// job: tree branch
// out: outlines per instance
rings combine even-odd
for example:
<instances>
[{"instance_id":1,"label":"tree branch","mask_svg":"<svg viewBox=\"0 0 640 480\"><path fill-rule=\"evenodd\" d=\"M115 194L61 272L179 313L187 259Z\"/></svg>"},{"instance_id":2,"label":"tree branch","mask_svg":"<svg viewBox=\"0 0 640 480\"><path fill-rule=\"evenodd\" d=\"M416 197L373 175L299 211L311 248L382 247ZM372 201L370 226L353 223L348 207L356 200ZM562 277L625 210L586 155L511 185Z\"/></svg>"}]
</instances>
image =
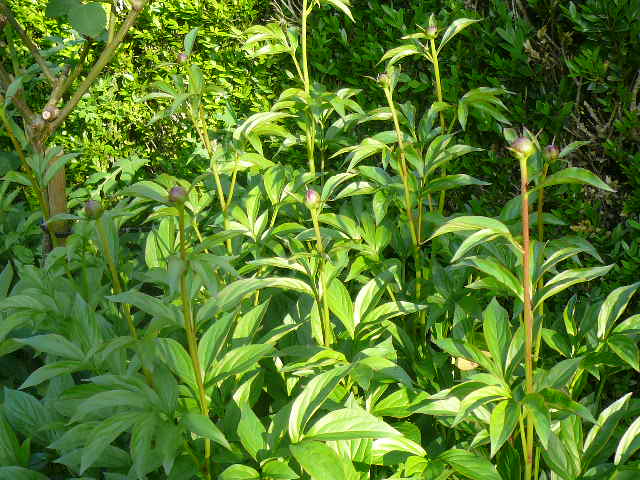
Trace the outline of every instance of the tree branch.
<instances>
[{"instance_id":1,"label":"tree branch","mask_svg":"<svg viewBox=\"0 0 640 480\"><path fill-rule=\"evenodd\" d=\"M113 57L118 47L135 21L137 17L142 11L148 0L142 0L140 8L136 9L132 8L116 34L112 42L107 45L91 70L83 80L67 103L60 112L56 119L49 125L49 132L52 133L61 125L66 118L73 110L85 93L86 93L103 69Z\"/></svg>"},{"instance_id":2,"label":"tree branch","mask_svg":"<svg viewBox=\"0 0 640 480\"><path fill-rule=\"evenodd\" d=\"M0 7L7 17L12 26L16 30L33 57L41 68L45 76L52 85L55 83L55 77L48 66L44 58L40 53L38 48L26 32L16 20L11 10L4 0L0 0Z\"/></svg>"}]
</instances>

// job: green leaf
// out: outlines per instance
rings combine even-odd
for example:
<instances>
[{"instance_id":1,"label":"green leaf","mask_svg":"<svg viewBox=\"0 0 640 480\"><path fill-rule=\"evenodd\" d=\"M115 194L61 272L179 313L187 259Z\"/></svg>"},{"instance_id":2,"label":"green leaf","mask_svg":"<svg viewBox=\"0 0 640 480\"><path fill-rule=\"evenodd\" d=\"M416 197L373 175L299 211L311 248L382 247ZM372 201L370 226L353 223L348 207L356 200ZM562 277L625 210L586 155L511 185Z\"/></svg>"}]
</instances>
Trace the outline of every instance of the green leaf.
<instances>
[{"instance_id":1,"label":"green leaf","mask_svg":"<svg viewBox=\"0 0 640 480\"><path fill-rule=\"evenodd\" d=\"M589 410L581 404L572 400L567 394L559 390L550 388L544 388L539 393L543 396L546 406L554 409L571 413L575 415L579 416L589 422L595 423L595 419Z\"/></svg>"},{"instance_id":2,"label":"green leaf","mask_svg":"<svg viewBox=\"0 0 640 480\"><path fill-rule=\"evenodd\" d=\"M452 232L475 230L482 230L487 229L498 235L504 236L510 239L511 235L510 232L506 225L499 221L491 218L479 216L461 216L450 220L436 230L429 239L429 241L441 235Z\"/></svg>"},{"instance_id":3,"label":"green leaf","mask_svg":"<svg viewBox=\"0 0 640 480\"><path fill-rule=\"evenodd\" d=\"M421 53L417 46L413 44L405 44L387 51L383 56L380 61L381 62L388 59L387 68L393 65L403 58L413 55ZM428 58L431 58L429 54Z\"/></svg>"},{"instance_id":4,"label":"green leaf","mask_svg":"<svg viewBox=\"0 0 640 480\"><path fill-rule=\"evenodd\" d=\"M138 412L130 412L128 413L122 413L111 417L103 421L92 430L89 436L90 440L82 452L80 470L80 475L93 465L104 452L104 451L118 436L128 429L139 419L146 414Z\"/></svg>"},{"instance_id":5,"label":"green leaf","mask_svg":"<svg viewBox=\"0 0 640 480\"><path fill-rule=\"evenodd\" d=\"M5 387L4 392L4 412L8 421L17 432L28 438L33 438L45 444L52 440L49 435L43 434L41 430L52 422L51 412L46 409L35 397L27 393L10 389Z\"/></svg>"},{"instance_id":6,"label":"green leaf","mask_svg":"<svg viewBox=\"0 0 640 480\"><path fill-rule=\"evenodd\" d=\"M574 151L583 146L587 145L591 143L591 141L574 141L562 149L559 155L559 158L564 158Z\"/></svg>"},{"instance_id":7,"label":"green leaf","mask_svg":"<svg viewBox=\"0 0 640 480\"><path fill-rule=\"evenodd\" d=\"M160 204L167 204L168 200L168 192L164 188L157 184L149 181L142 181L123 189L122 194L156 202Z\"/></svg>"},{"instance_id":8,"label":"green leaf","mask_svg":"<svg viewBox=\"0 0 640 480\"><path fill-rule=\"evenodd\" d=\"M605 447L626 412L632 393L628 393L621 398L617 400L603 410L598 417L596 424L591 429L584 440L584 454L585 460L593 458Z\"/></svg>"},{"instance_id":9,"label":"green leaf","mask_svg":"<svg viewBox=\"0 0 640 480\"><path fill-rule=\"evenodd\" d=\"M231 450L231 446L222 431L212 422L210 418L205 416L198 412L191 411L182 418L181 423L183 425L190 431L202 437L207 438L230 450Z\"/></svg>"},{"instance_id":10,"label":"green leaf","mask_svg":"<svg viewBox=\"0 0 640 480\"><path fill-rule=\"evenodd\" d=\"M613 327L615 323L623 313L632 297L640 287L640 281L633 284L617 288L609 294L601 306L598 316L597 325L598 323L597 335L599 339L605 339Z\"/></svg>"},{"instance_id":11,"label":"green leaf","mask_svg":"<svg viewBox=\"0 0 640 480\"><path fill-rule=\"evenodd\" d=\"M451 338L444 338L436 341L436 344L442 349L454 357L458 358L462 358L478 364L498 377L500 377L500 373L495 367L489 358L487 358L476 346Z\"/></svg>"},{"instance_id":12,"label":"green leaf","mask_svg":"<svg viewBox=\"0 0 640 480\"><path fill-rule=\"evenodd\" d=\"M17 466L2 466L0 469L0 480L48 480L49 478L41 473L25 468Z\"/></svg>"},{"instance_id":13,"label":"green leaf","mask_svg":"<svg viewBox=\"0 0 640 480\"><path fill-rule=\"evenodd\" d=\"M490 276L513 293L521 300L523 299L523 288L522 284L516 276L506 267L503 264L492 258L486 257L467 257L459 264L471 266Z\"/></svg>"},{"instance_id":14,"label":"green leaf","mask_svg":"<svg viewBox=\"0 0 640 480\"><path fill-rule=\"evenodd\" d=\"M322 0L325 2L331 5L340 10L351 19L352 22L356 22L355 21L348 6L349 5L349 1L345 0L344 2L339 0Z\"/></svg>"},{"instance_id":15,"label":"green leaf","mask_svg":"<svg viewBox=\"0 0 640 480\"><path fill-rule=\"evenodd\" d=\"M112 409L118 407L126 407L129 411L134 410L143 410L149 408L149 401L141 393L122 389L114 389L100 392L83 401L76 409L71 421L76 422L83 420L91 413L105 409Z\"/></svg>"},{"instance_id":16,"label":"green leaf","mask_svg":"<svg viewBox=\"0 0 640 480\"><path fill-rule=\"evenodd\" d=\"M195 40L199 31L199 27L195 27L185 36L184 41L184 52L186 55L190 55L192 51Z\"/></svg>"},{"instance_id":17,"label":"green leaf","mask_svg":"<svg viewBox=\"0 0 640 480\"><path fill-rule=\"evenodd\" d=\"M294 401L291 410L288 425L289 436L294 443L298 442L302 438L303 430L307 422L326 400L333 391L340 381L350 370L350 366L340 366L316 376L307 384L302 392Z\"/></svg>"},{"instance_id":18,"label":"green leaf","mask_svg":"<svg viewBox=\"0 0 640 480\"><path fill-rule=\"evenodd\" d=\"M511 340L511 328L507 312L494 297L483 313L483 327L485 340L490 353L496 364L504 374L507 367L506 363L510 340Z\"/></svg>"},{"instance_id":19,"label":"green leaf","mask_svg":"<svg viewBox=\"0 0 640 480\"><path fill-rule=\"evenodd\" d=\"M561 388L567 385L572 377L578 369L581 361L582 361L582 357L577 357L564 360L556 363L546 374L540 382L541 384L541 388Z\"/></svg>"},{"instance_id":20,"label":"green leaf","mask_svg":"<svg viewBox=\"0 0 640 480\"><path fill-rule=\"evenodd\" d=\"M159 359L165 363L170 370L185 382L196 392L196 382L192 363L189 355L181 344L170 338L156 338L157 354Z\"/></svg>"},{"instance_id":21,"label":"green leaf","mask_svg":"<svg viewBox=\"0 0 640 480\"><path fill-rule=\"evenodd\" d=\"M269 447L266 442L266 429L252 410L247 404L243 403L240 409L241 416L237 431L238 435L243 446L254 460L258 460L258 454L261 450L265 450Z\"/></svg>"},{"instance_id":22,"label":"green leaf","mask_svg":"<svg viewBox=\"0 0 640 480\"><path fill-rule=\"evenodd\" d=\"M455 175L449 175L438 178L429 182L423 192L424 193L432 193L444 191L462 186L475 185L488 185L490 184L465 174L457 174Z\"/></svg>"},{"instance_id":23,"label":"green leaf","mask_svg":"<svg viewBox=\"0 0 640 480\"><path fill-rule=\"evenodd\" d=\"M553 185L577 183L590 185L596 188L611 192L616 192L614 190L601 180L594 174L588 170L576 167L567 168L547 177L543 183L534 189L535 190Z\"/></svg>"},{"instance_id":24,"label":"green leaf","mask_svg":"<svg viewBox=\"0 0 640 480\"><path fill-rule=\"evenodd\" d=\"M538 393L531 393L526 396L524 402L528 411L531 414L536 432L544 449L548 449L550 435L551 433L551 422L549 409L545 404L543 396Z\"/></svg>"},{"instance_id":25,"label":"green leaf","mask_svg":"<svg viewBox=\"0 0 640 480\"><path fill-rule=\"evenodd\" d=\"M350 338L354 338L355 327L353 319L354 318L353 309L354 309L352 300L348 291L344 284L337 278L334 278L331 282L328 287L326 296L331 312L335 314L343 325L345 329L349 334Z\"/></svg>"},{"instance_id":26,"label":"green leaf","mask_svg":"<svg viewBox=\"0 0 640 480\"><path fill-rule=\"evenodd\" d=\"M450 449L439 455L437 458L447 463L457 472L473 480L502 480L502 478L496 469L486 458L474 455L474 454L465 450L457 449Z\"/></svg>"},{"instance_id":27,"label":"green leaf","mask_svg":"<svg viewBox=\"0 0 640 480\"><path fill-rule=\"evenodd\" d=\"M365 284L360 290L354 303L354 324L357 326L363 319L369 308L382 293L387 284L393 280L393 272L388 270L377 276Z\"/></svg>"},{"instance_id":28,"label":"green leaf","mask_svg":"<svg viewBox=\"0 0 640 480\"><path fill-rule=\"evenodd\" d=\"M30 178L25 174L21 172L13 171L8 171L2 179L2 180L6 181L20 184L28 187L32 187L32 182Z\"/></svg>"},{"instance_id":29,"label":"green leaf","mask_svg":"<svg viewBox=\"0 0 640 480\"><path fill-rule=\"evenodd\" d=\"M37 351L60 357L65 359L76 360L81 360L84 358L84 354L78 346L60 335L56 334L46 334L22 339L17 339L18 342L29 346L33 348Z\"/></svg>"},{"instance_id":30,"label":"green leaf","mask_svg":"<svg viewBox=\"0 0 640 480\"><path fill-rule=\"evenodd\" d=\"M20 447L15 432L4 416L0 409L0 465L19 465Z\"/></svg>"},{"instance_id":31,"label":"green leaf","mask_svg":"<svg viewBox=\"0 0 640 480\"><path fill-rule=\"evenodd\" d=\"M546 299L562 291L575 284L590 281L606 274L612 269L614 265L601 267L583 268L565 270L549 280L540 291L537 292L534 299L534 306L533 311L537 310Z\"/></svg>"},{"instance_id":32,"label":"green leaf","mask_svg":"<svg viewBox=\"0 0 640 480\"><path fill-rule=\"evenodd\" d=\"M178 322L178 316L176 311L169 306L164 304L161 299L143 293L136 290L132 290L115 295L106 297L113 302L127 304L135 306L140 310L152 316L170 321L172 323Z\"/></svg>"},{"instance_id":33,"label":"green leaf","mask_svg":"<svg viewBox=\"0 0 640 480\"><path fill-rule=\"evenodd\" d=\"M233 308L245 297L262 288L281 288L285 290L305 293L309 295L313 295L312 289L304 281L293 278L279 277L272 277L260 279L243 279L233 282L219 292L216 298L216 305L214 311L228 311ZM198 321L207 317L199 311L198 314ZM213 312L206 312L208 314Z\"/></svg>"},{"instance_id":34,"label":"green leaf","mask_svg":"<svg viewBox=\"0 0 640 480\"><path fill-rule=\"evenodd\" d=\"M304 435L305 438L317 440L344 440L364 438L384 438L388 437L401 436L401 433L373 415L359 408L345 408L333 411L318 420Z\"/></svg>"},{"instance_id":35,"label":"green leaf","mask_svg":"<svg viewBox=\"0 0 640 480\"><path fill-rule=\"evenodd\" d=\"M629 458L640 446L639 442L634 442L640 433L640 417L637 417L627 429L620 440L619 440L615 455L614 463L618 465L626 462Z\"/></svg>"},{"instance_id":36,"label":"green leaf","mask_svg":"<svg viewBox=\"0 0 640 480\"><path fill-rule=\"evenodd\" d=\"M504 443L511 435L515 428L518 422L520 413L520 407L511 399L499 402L494 408L491 414L490 420L490 424L491 458L495 455Z\"/></svg>"},{"instance_id":37,"label":"green leaf","mask_svg":"<svg viewBox=\"0 0 640 480\"><path fill-rule=\"evenodd\" d=\"M418 312L428 308L426 305L419 305L411 302L401 301L394 302L388 302L375 308L367 314L362 323L379 322L400 316L402 316Z\"/></svg>"},{"instance_id":38,"label":"green leaf","mask_svg":"<svg viewBox=\"0 0 640 480\"><path fill-rule=\"evenodd\" d=\"M209 371L209 367L220 354L227 340L231 335L231 331L233 327L233 317L227 316L216 320L206 331L201 337L198 346L198 356L203 369L205 372Z\"/></svg>"},{"instance_id":39,"label":"green leaf","mask_svg":"<svg viewBox=\"0 0 640 480\"><path fill-rule=\"evenodd\" d=\"M290 445L289 448L294 457L302 467L310 476L312 480L355 480L359 478L352 463L347 459L339 455L332 449L323 443L312 441L306 441L301 443Z\"/></svg>"},{"instance_id":40,"label":"green leaf","mask_svg":"<svg viewBox=\"0 0 640 480\"><path fill-rule=\"evenodd\" d=\"M71 10L77 8L82 4L77 0L49 0L49 1L45 10L45 15L50 18L63 17L68 15Z\"/></svg>"},{"instance_id":41,"label":"green leaf","mask_svg":"<svg viewBox=\"0 0 640 480\"><path fill-rule=\"evenodd\" d=\"M24 381L20 387L20 389L24 389L39 385L40 383L65 374L70 374L85 369L86 367L83 363L76 361L60 361L58 362L49 363L39 368L31 373L28 378Z\"/></svg>"},{"instance_id":42,"label":"green leaf","mask_svg":"<svg viewBox=\"0 0 640 480\"><path fill-rule=\"evenodd\" d=\"M629 336L621 334L614 334L607 339L606 343L619 357L637 371L640 371L640 352L636 340Z\"/></svg>"},{"instance_id":43,"label":"green leaf","mask_svg":"<svg viewBox=\"0 0 640 480\"><path fill-rule=\"evenodd\" d=\"M220 381L228 376L241 374L255 367L258 362L266 356L270 355L274 348L271 344L251 344L241 346L231 350L225 354L219 362L215 363L212 369L207 372L206 379L207 384Z\"/></svg>"},{"instance_id":44,"label":"green leaf","mask_svg":"<svg viewBox=\"0 0 640 480\"><path fill-rule=\"evenodd\" d=\"M294 480L300 477L289 467L289 466L285 461L278 459L272 459L267 461L262 468L262 472L267 478L275 480Z\"/></svg>"},{"instance_id":45,"label":"green leaf","mask_svg":"<svg viewBox=\"0 0 640 480\"><path fill-rule=\"evenodd\" d=\"M86 35L92 39L96 39L105 31L107 23L107 17L105 11L99 3L89 3L77 5L68 11L67 15L73 28L80 33Z\"/></svg>"},{"instance_id":46,"label":"green leaf","mask_svg":"<svg viewBox=\"0 0 640 480\"><path fill-rule=\"evenodd\" d=\"M234 464L225 469L217 478L220 480L258 480L261 478L259 472L252 468L248 466L239 464Z\"/></svg>"},{"instance_id":47,"label":"green leaf","mask_svg":"<svg viewBox=\"0 0 640 480\"><path fill-rule=\"evenodd\" d=\"M456 35L469 26L480 21L480 20L471 19L465 18L460 18L451 23L443 35L443 36L438 47L437 52L439 54L443 47Z\"/></svg>"}]
</instances>

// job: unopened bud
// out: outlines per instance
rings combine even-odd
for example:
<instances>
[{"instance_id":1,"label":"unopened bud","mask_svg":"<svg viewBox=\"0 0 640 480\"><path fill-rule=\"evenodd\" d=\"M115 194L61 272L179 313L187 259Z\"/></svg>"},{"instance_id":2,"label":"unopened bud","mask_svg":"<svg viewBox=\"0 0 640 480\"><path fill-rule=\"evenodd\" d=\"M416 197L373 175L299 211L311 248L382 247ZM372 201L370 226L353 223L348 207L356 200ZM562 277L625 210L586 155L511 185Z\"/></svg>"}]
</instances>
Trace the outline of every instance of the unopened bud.
<instances>
[{"instance_id":1,"label":"unopened bud","mask_svg":"<svg viewBox=\"0 0 640 480\"><path fill-rule=\"evenodd\" d=\"M527 159L534 154L536 149L534 144L529 138L525 137L519 137L510 145L509 149L519 160L523 159Z\"/></svg>"},{"instance_id":2,"label":"unopened bud","mask_svg":"<svg viewBox=\"0 0 640 480\"><path fill-rule=\"evenodd\" d=\"M306 195L305 202L306 204L309 209L314 209L319 207L320 203L320 196L318 192L313 189L309 189L306 191Z\"/></svg>"},{"instance_id":3,"label":"unopened bud","mask_svg":"<svg viewBox=\"0 0 640 480\"><path fill-rule=\"evenodd\" d=\"M182 204L186 201L187 197L187 192L182 186L176 185L169 191L168 198L170 203Z\"/></svg>"},{"instance_id":4,"label":"unopened bud","mask_svg":"<svg viewBox=\"0 0 640 480\"><path fill-rule=\"evenodd\" d=\"M84 211L86 216L91 219L97 220L101 217L103 213L103 209L101 203L98 201L90 199L86 202L84 207Z\"/></svg>"},{"instance_id":5,"label":"unopened bud","mask_svg":"<svg viewBox=\"0 0 640 480\"><path fill-rule=\"evenodd\" d=\"M559 148L555 145L552 144L545 147L543 154L546 161L550 163L556 161L559 156L560 152Z\"/></svg>"},{"instance_id":6,"label":"unopened bud","mask_svg":"<svg viewBox=\"0 0 640 480\"><path fill-rule=\"evenodd\" d=\"M427 38L432 39L436 37L438 32L438 27L434 25L429 25L426 30L426 34Z\"/></svg>"},{"instance_id":7,"label":"unopened bud","mask_svg":"<svg viewBox=\"0 0 640 480\"><path fill-rule=\"evenodd\" d=\"M177 63L182 64L186 63L189 57L188 56L185 52L181 52L178 56L177 59Z\"/></svg>"},{"instance_id":8,"label":"unopened bud","mask_svg":"<svg viewBox=\"0 0 640 480\"><path fill-rule=\"evenodd\" d=\"M142 10L144 7L145 1L143 0L132 0L131 5L131 6L133 10L138 12Z\"/></svg>"}]
</instances>

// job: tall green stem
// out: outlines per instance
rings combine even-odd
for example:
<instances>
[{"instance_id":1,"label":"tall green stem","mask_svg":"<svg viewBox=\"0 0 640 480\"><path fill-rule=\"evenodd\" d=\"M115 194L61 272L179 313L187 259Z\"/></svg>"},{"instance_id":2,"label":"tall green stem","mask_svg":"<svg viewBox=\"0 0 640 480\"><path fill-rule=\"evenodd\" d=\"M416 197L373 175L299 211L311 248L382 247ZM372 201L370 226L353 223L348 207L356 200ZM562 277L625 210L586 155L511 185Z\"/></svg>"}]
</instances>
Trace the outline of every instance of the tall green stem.
<instances>
[{"instance_id":1,"label":"tall green stem","mask_svg":"<svg viewBox=\"0 0 640 480\"><path fill-rule=\"evenodd\" d=\"M317 249L320 257L319 262L319 280L321 292L318 295L318 304L319 313L321 317L323 334L323 340L324 346L329 346L333 344L334 340L334 334L330 319L329 306L327 300L327 285L325 269L325 253L320 230L318 216L318 210L314 208L310 210L316 239Z\"/></svg>"},{"instance_id":2,"label":"tall green stem","mask_svg":"<svg viewBox=\"0 0 640 480\"><path fill-rule=\"evenodd\" d=\"M521 179L522 215L523 259L524 326L525 332L525 373L526 393L531 395L534 391L533 374L533 354L532 350L533 338L533 322L531 290L531 266L530 243L529 220L529 210L527 189L528 183L527 156L520 158ZM532 478L534 457L533 430L533 424L530 412L527 416L525 459L525 480L529 480Z\"/></svg>"},{"instance_id":3,"label":"tall green stem","mask_svg":"<svg viewBox=\"0 0 640 480\"><path fill-rule=\"evenodd\" d=\"M439 65L438 53L435 44L435 38L430 38L430 44L432 61L434 69L436 92L437 99L439 102L443 102L443 96ZM438 209L439 213L443 215L446 193L443 189L440 194ZM439 116L441 129L441 133L445 134L445 120L443 111L440 111ZM442 167L442 177L446 176L446 167Z\"/></svg>"},{"instance_id":4,"label":"tall green stem","mask_svg":"<svg viewBox=\"0 0 640 480\"><path fill-rule=\"evenodd\" d=\"M183 315L189 353L192 362L198 390L200 408L203 416L208 417L209 410L203 378L203 372L201 367L197 349L196 327L193 318L190 297L187 282L187 262L186 239L184 205L178 204L179 235L180 243L180 255L183 265L183 271L180 277L180 286ZM211 444L210 439L205 439L205 474L207 479L211 478L210 472Z\"/></svg>"}]
</instances>

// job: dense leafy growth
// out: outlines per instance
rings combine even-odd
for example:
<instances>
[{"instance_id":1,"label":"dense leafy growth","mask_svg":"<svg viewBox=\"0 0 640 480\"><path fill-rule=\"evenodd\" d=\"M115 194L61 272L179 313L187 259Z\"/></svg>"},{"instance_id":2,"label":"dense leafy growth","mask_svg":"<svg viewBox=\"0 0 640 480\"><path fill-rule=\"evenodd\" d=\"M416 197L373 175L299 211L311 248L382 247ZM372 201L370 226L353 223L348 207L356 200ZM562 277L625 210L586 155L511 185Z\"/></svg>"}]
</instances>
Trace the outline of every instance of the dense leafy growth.
<instances>
[{"instance_id":1,"label":"dense leafy growth","mask_svg":"<svg viewBox=\"0 0 640 480\"><path fill-rule=\"evenodd\" d=\"M377 479L568 480L631 480L640 476L639 312L639 173L640 7L636 0L593 0L563 3L553 0L384 2L379 0L181 1L0 0L0 260L0 479L338 480Z\"/></svg>"}]
</instances>

